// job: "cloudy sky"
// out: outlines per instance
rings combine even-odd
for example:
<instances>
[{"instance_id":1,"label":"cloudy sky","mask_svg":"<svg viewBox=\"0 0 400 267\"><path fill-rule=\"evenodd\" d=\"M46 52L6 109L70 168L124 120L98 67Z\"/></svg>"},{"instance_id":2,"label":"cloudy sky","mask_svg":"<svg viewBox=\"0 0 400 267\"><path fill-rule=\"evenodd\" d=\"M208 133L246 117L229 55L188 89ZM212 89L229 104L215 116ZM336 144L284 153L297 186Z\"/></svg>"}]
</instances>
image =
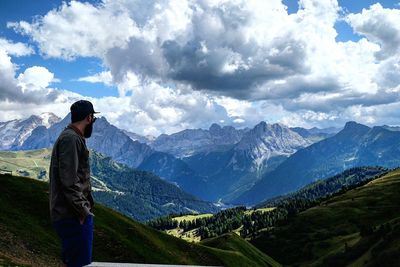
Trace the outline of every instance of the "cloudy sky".
<instances>
[{"instance_id":1,"label":"cloudy sky","mask_svg":"<svg viewBox=\"0 0 400 267\"><path fill-rule=\"evenodd\" d=\"M63 118L69 111L70 106L75 100L88 99L113 125L141 134L173 133L186 128L207 128L214 122L239 128L252 127L261 121L270 123L279 122L292 126L317 127L342 126L346 121L353 120L370 125L400 125L400 0L385 1L323 0L231 0L158 0L49 1L5 0L0 2L0 122L50 111Z\"/></svg>"}]
</instances>

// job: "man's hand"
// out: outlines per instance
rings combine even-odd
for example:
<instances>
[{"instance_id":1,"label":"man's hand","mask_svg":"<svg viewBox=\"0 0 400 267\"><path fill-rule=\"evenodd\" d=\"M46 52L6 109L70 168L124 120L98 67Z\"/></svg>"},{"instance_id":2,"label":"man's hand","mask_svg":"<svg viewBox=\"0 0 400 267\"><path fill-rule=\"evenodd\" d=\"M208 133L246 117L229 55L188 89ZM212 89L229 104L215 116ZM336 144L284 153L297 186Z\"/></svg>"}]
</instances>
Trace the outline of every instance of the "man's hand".
<instances>
[{"instance_id":1,"label":"man's hand","mask_svg":"<svg viewBox=\"0 0 400 267\"><path fill-rule=\"evenodd\" d=\"M80 217L79 220L81 225L83 225L85 220L85 217Z\"/></svg>"},{"instance_id":2,"label":"man's hand","mask_svg":"<svg viewBox=\"0 0 400 267\"><path fill-rule=\"evenodd\" d=\"M89 212L89 214L85 216L79 218L80 224L83 225L87 216L93 216L94 218L94 214L91 212Z\"/></svg>"}]
</instances>

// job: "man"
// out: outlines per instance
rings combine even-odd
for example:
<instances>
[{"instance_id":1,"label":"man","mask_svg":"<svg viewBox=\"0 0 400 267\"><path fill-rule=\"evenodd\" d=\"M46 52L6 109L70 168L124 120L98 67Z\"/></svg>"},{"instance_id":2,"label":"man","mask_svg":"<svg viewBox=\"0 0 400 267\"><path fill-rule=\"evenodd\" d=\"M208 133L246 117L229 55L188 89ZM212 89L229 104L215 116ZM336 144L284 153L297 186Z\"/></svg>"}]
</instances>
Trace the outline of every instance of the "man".
<instances>
[{"instance_id":1,"label":"man","mask_svg":"<svg viewBox=\"0 0 400 267\"><path fill-rule=\"evenodd\" d=\"M85 138L90 138L95 120L94 114L99 112L94 111L92 103L85 100L80 100L72 104L70 109L71 113L71 122L61 133L53 146L49 171L50 187L50 196L49 200L50 208L50 216L54 227L61 240L62 246L62 258L64 265L70 267L83 266L91 263L93 234L93 215L92 211L94 203L91 191L90 171L89 160L89 151L86 146Z\"/></svg>"}]
</instances>

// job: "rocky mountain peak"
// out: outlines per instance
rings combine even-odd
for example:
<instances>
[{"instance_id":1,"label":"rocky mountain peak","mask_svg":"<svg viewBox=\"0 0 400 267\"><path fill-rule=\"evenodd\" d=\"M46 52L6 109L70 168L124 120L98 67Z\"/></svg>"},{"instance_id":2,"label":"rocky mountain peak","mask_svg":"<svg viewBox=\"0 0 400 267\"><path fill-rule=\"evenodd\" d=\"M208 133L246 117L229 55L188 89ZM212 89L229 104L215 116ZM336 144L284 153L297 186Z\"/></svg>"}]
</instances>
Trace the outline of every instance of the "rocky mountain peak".
<instances>
[{"instance_id":1,"label":"rocky mountain peak","mask_svg":"<svg viewBox=\"0 0 400 267\"><path fill-rule=\"evenodd\" d=\"M358 123L354 121L348 121L345 125L344 130L369 130L370 128L368 126Z\"/></svg>"},{"instance_id":2,"label":"rocky mountain peak","mask_svg":"<svg viewBox=\"0 0 400 267\"><path fill-rule=\"evenodd\" d=\"M41 119L42 123L42 125L48 128L52 125L60 121L62 119L54 114L55 113L49 112L44 112L37 116Z\"/></svg>"},{"instance_id":3,"label":"rocky mountain peak","mask_svg":"<svg viewBox=\"0 0 400 267\"><path fill-rule=\"evenodd\" d=\"M209 130L211 134L220 132L222 129L220 125L216 123L213 123L209 128Z\"/></svg>"},{"instance_id":4,"label":"rocky mountain peak","mask_svg":"<svg viewBox=\"0 0 400 267\"><path fill-rule=\"evenodd\" d=\"M358 123L354 121L350 121L346 123L345 126L342 131L341 131L336 135L339 137L348 137L357 138L366 134L371 128L365 125Z\"/></svg>"}]
</instances>

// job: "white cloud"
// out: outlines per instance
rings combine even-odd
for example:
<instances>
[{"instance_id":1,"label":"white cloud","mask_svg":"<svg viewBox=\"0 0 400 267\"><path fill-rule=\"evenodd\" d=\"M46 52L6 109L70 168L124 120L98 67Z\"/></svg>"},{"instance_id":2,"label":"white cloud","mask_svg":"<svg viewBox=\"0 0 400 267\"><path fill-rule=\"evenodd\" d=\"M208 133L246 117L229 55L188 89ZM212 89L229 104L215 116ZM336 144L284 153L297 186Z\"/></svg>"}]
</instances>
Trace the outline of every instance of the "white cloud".
<instances>
[{"instance_id":1,"label":"white cloud","mask_svg":"<svg viewBox=\"0 0 400 267\"><path fill-rule=\"evenodd\" d=\"M2 38L0 38L0 49L4 50L8 55L17 56L17 57L22 56L27 56L35 53L32 47L27 45L20 42L16 43L14 43L6 39Z\"/></svg>"},{"instance_id":2,"label":"white cloud","mask_svg":"<svg viewBox=\"0 0 400 267\"><path fill-rule=\"evenodd\" d=\"M154 134L194 127L205 127L212 122L223 121L227 124L252 126L262 120L271 122L278 121L306 126L334 124L339 125L350 119L358 119L362 122L371 122L374 115L376 122L384 121L384 115L392 121L393 113L380 113L375 110L384 107L395 107L399 101L400 31L399 9L385 9L379 4L375 4L359 13L346 15L345 21L358 33L366 37L357 41L337 42L335 24L341 17L342 9L336 0L299 0L299 12L289 15L281 0L260 1L244 0L197 1L181 0L149 1L106 0L95 5L73 1L66 3L42 17L36 17L32 23L24 22L9 23L9 27L29 36L36 42L42 55L70 60L79 57L95 56L101 59L106 70L93 75L79 78L79 81L103 83L117 85L120 98L103 98L94 100L104 109L111 122L126 129L133 127L140 134Z\"/></svg>"},{"instance_id":3,"label":"white cloud","mask_svg":"<svg viewBox=\"0 0 400 267\"><path fill-rule=\"evenodd\" d=\"M0 101L12 102L19 103L19 108L21 108L21 104L26 105L30 103L41 104L54 101L58 97L60 93L59 91L48 87L49 84L54 77L53 73L49 72L46 68L37 66L27 69L16 78L17 65L13 64L11 57L8 53L9 47L4 47L0 46ZM16 54L16 49L10 52ZM3 110L5 106L1 106L1 110Z\"/></svg>"},{"instance_id":4,"label":"white cloud","mask_svg":"<svg viewBox=\"0 0 400 267\"><path fill-rule=\"evenodd\" d=\"M22 87L21 88L23 92L27 90L36 91L46 88L55 80L57 81L58 80L54 78L54 74L44 67L38 66L32 66L34 67L27 68L23 73L19 74L17 79L18 81L18 85Z\"/></svg>"},{"instance_id":5,"label":"white cloud","mask_svg":"<svg viewBox=\"0 0 400 267\"><path fill-rule=\"evenodd\" d=\"M112 77L111 72L107 71L102 71L104 72L97 73L93 75L83 77L76 79L79 81L87 82L92 83L103 83L110 86L111 84L112 86Z\"/></svg>"},{"instance_id":6,"label":"white cloud","mask_svg":"<svg viewBox=\"0 0 400 267\"><path fill-rule=\"evenodd\" d=\"M58 116L63 117L68 114L71 104L76 101L80 99L85 99L81 95L67 91L63 90L58 92L57 96L51 101L45 101L36 103L31 101L22 103L17 99L0 99L0 105L1 109L0 116L0 121L7 121L15 119L23 119L27 118L32 115L38 115L44 112L52 112ZM44 98L43 94L39 95ZM23 108L20 106L23 105Z\"/></svg>"},{"instance_id":7,"label":"white cloud","mask_svg":"<svg viewBox=\"0 0 400 267\"><path fill-rule=\"evenodd\" d=\"M113 109L111 117L115 118L114 122L122 128L144 134L158 135L162 133L172 133L187 128L208 128L212 122L223 120L228 124L232 124L233 119L227 114L226 109L215 101L212 97L201 92L191 91L184 87L179 87L173 88L166 85L161 85L152 81L145 82L138 87L138 81L135 76L130 76L124 82L124 88L119 88L126 93L131 92L132 96L121 96L120 98L129 99L124 106L110 106L106 109Z\"/></svg>"},{"instance_id":8,"label":"white cloud","mask_svg":"<svg viewBox=\"0 0 400 267\"><path fill-rule=\"evenodd\" d=\"M30 24L24 21L18 22L10 22L6 25L23 34L29 35L33 40L39 44L39 49L44 56L71 60L78 56L97 56L101 57L107 50L116 46L124 46L130 37L134 35L136 31L135 23L121 8L115 9L109 9L103 8L103 3L96 6L82 2L72 1L70 2L65 2L57 9L52 10L42 17L38 17Z\"/></svg>"},{"instance_id":9,"label":"white cloud","mask_svg":"<svg viewBox=\"0 0 400 267\"><path fill-rule=\"evenodd\" d=\"M383 8L380 3L376 3L368 9L363 9L361 13L348 15L347 20L356 32L367 37L371 41L378 44L382 47L376 54L377 59L382 60L397 54L400 52L400 9L395 9Z\"/></svg>"}]
</instances>

